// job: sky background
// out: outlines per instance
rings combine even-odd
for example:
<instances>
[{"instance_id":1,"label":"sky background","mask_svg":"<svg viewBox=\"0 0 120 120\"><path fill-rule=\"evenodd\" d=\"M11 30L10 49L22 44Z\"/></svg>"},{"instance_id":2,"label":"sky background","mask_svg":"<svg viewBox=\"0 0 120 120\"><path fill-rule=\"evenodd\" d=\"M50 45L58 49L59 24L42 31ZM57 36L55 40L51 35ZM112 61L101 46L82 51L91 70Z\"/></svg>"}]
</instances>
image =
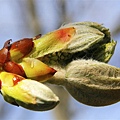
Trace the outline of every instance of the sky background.
<instances>
[{"instance_id":1,"label":"sky background","mask_svg":"<svg viewBox=\"0 0 120 120\"><path fill-rule=\"evenodd\" d=\"M44 34L48 32L56 29L59 28L62 23L76 22L89 21L97 22L104 25L106 27L110 29L112 35L112 39L116 40L117 44L114 55L113 56L109 63L110 64L115 66L120 67L120 29L120 0L64 0L33 0L34 2L34 12L29 10L31 10L29 3L29 0L0 0L0 47L1 49L3 45L6 40L11 39L14 41L18 40L25 37L32 37L40 33ZM71 112L71 113L66 112L65 114L68 114L70 120L120 120L120 103L117 103L109 106L103 107L93 107L85 105L79 103L71 97L69 97L69 108ZM57 107L53 110L52 110L45 112L36 112L24 109L24 108L14 106L7 103L3 100L2 96L0 96L0 120L61 120L55 118L55 112L57 108ZM36 23L41 27L38 28L36 27ZM64 101L67 103L68 104L68 101ZM61 2L63 3L61 6ZM35 14L35 19L34 17ZM63 110L64 112L64 107Z\"/></svg>"}]
</instances>

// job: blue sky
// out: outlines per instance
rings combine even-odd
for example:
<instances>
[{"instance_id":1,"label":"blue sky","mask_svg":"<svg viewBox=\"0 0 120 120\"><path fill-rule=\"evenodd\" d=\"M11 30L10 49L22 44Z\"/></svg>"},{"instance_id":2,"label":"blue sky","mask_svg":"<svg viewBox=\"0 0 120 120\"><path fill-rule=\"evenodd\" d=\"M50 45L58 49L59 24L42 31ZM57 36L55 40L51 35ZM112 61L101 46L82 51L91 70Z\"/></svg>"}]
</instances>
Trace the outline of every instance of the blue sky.
<instances>
[{"instance_id":1,"label":"blue sky","mask_svg":"<svg viewBox=\"0 0 120 120\"><path fill-rule=\"evenodd\" d=\"M104 26L110 29L111 33L112 33L117 26L120 25L119 21L120 17L120 0L66 0L67 6L67 11L71 18L70 22L94 21L99 23L104 24ZM4 42L7 40L12 38L14 42L15 41L22 38L27 37L33 37L34 35L31 31L31 29L26 29L25 27L24 20L21 16L20 11L22 8L21 6L21 9L17 9L18 5L17 2L20 1L24 4L23 0L0 0L0 47L2 47ZM104 107L95 107L87 106L77 102L71 96L70 101L70 109L71 109L76 112L73 117L72 116L71 120L120 120L120 103L116 103L116 104ZM11 105L7 103L3 100L2 96L0 96L0 120L54 120L54 117L53 110L45 112L38 112L30 111L20 107L20 108ZM59 20L58 15L55 10L59 6L55 6L55 0L35 0L36 4L36 9L39 22L40 21L42 21L41 29L43 29L41 34L44 34L55 29L56 29L56 25ZM113 39L117 41L117 44L115 52L112 58L109 63L110 64L115 66L120 67L120 36L120 32L117 36L112 36ZM26 11L22 14L27 16ZM66 23L66 21L63 22Z\"/></svg>"}]
</instances>

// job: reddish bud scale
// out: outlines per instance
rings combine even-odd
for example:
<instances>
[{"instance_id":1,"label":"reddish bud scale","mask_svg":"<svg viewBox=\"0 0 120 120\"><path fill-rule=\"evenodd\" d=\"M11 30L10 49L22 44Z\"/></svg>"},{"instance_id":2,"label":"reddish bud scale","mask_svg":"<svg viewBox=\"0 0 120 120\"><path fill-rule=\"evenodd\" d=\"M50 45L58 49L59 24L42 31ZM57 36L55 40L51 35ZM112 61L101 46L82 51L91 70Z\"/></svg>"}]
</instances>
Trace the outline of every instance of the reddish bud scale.
<instances>
[{"instance_id":1,"label":"reddish bud scale","mask_svg":"<svg viewBox=\"0 0 120 120\"><path fill-rule=\"evenodd\" d=\"M21 57L23 57L30 53L34 45L33 40L32 38L25 38L23 39L22 39L13 43L14 44L11 44L10 50L15 50L20 52L24 55Z\"/></svg>"},{"instance_id":2,"label":"reddish bud scale","mask_svg":"<svg viewBox=\"0 0 120 120\"><path fill-rule=\"evenodd\" d=\"M0 65L2 66L5 62L9 60L10 56L9 52L7 48L2 48L0 51Z\"/></svg>"},{"instance_id":3,"label":"reddish bud scale","mask_svg":"<svg viewBox=\"0 0 120 120\"><path fill-rule=\"evenodd\" d=\"M6 62L3 67L4 70L11 73L17 74L21 76L26 77L25 73L21 65L19 65L16 63L12 61L8 61L10 62Z\"/></svg>"},{"instance_id":4,"label":"reddish bud scale","mask_svg":"<svg viewBox=\"0 0 120 120\"><path fill-rule=\"evenodd\" d=\"M53 75L58 71L52 68L51 69L51 75Z\"/></svg>"},{"instance_id":5,"label":"reddish bud scale","mask_svg":"<svg viewBox=\"0 0 120 120\"><path fill-rule=\"evenodd\" d=\"M3 66L5 62L9 61L10 59L10 52L9 51L10 47L10 43L11 39L9 40L8 40L4 43L4 47L0 50L0 66Z\"/></svg>"},{"instance_id":6,"label":"reddish bud scale","mask_svg":"<svg viewBox=\"0 0 120 120\"><path fill-rule=\"evenodd\" d=\"M14 75L13 80L13 84L16 85L19 83L17 82L21 82L19 81L24 80L24 78L16 75Z\"/></svg>"}]
</instances>

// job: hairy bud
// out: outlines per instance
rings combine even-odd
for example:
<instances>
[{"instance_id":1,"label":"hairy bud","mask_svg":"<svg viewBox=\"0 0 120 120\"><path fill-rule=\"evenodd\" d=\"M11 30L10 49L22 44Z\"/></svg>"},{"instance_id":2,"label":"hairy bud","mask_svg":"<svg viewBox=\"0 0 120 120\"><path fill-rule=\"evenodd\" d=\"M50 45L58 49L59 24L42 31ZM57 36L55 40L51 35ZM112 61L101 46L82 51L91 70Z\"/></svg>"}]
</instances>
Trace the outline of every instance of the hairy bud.
<instances>
[{"instance_id":1,"label":"hairy bud","mask_svg":"<svg viewBox=\"0 0 120 120\"><path fill-rule=\"evenodd\" d=\"M66 82L65 86L72 96L78 101L88 105L95 106L103 106L112 104L118 102L120 99L120 95L119 97L120 91L120 69L110 65L92 60L77 60L72 62L67 66L66 77Z\"/></svg>"}]
</instances>

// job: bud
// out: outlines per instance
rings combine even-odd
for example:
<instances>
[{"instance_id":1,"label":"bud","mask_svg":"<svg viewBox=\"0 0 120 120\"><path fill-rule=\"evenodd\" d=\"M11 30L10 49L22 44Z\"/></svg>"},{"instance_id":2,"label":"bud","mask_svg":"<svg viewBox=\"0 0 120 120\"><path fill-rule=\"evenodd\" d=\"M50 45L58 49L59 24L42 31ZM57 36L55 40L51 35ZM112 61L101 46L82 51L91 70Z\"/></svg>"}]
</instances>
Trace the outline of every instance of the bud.
<instances>
[{"instance_id":1,"label":"bud","mask_svg":"<svg viewBox=\"0 0 120 120\"><path fill-rule=\"evenodd\" d=\"M120 91L120 69L110 65L92 60L77 60L72 62L67 66L66 75L66 80L65 87L76 100L87 105L96 106L103 106L112 104L118 102L120 99L120 95L119 97Z\"/></svg>"},{"instance_id":2,"label":"bud","mask_svg":"<svg viewBox=\"0 0 120 120\"><path fill-rule=\"evenodd\" d=\"M10 73L5 72L1 72L0 74L1 92L5 100L9 103L14 105L21 106L28 109L38 111L42 111L49 110L55 107L59 102L59 100L57 96L46 86L41 83L38 82L33 80L27 79L24 78L18 75Z\"/></svg>"},{"instance_id":3,"label":"bud","mask_svg":"<svg viewBox=\"0 0 120 120\"><path fill-rule=\"evenodd\" d=\"M93 22L82 22L80 23L72 23L66 24L60 27L59 29L49 33L45 35L38 39L34 40L34 47L29 56L32 57L38 58L45 63L50 65L54 65L59 66L57 65L63 66L67 65L69 63L73 60L82 58L89 59L94 57L94 59L104 62L108 62L112 55L113 54L116 43L113 41L111 41L111 36L109 31L110 30L97 23ZM112 48L110 49L109 50L109 45ZM97 56L97 57L94 56L98 55Z\"/></svg>"}]
</instances>

